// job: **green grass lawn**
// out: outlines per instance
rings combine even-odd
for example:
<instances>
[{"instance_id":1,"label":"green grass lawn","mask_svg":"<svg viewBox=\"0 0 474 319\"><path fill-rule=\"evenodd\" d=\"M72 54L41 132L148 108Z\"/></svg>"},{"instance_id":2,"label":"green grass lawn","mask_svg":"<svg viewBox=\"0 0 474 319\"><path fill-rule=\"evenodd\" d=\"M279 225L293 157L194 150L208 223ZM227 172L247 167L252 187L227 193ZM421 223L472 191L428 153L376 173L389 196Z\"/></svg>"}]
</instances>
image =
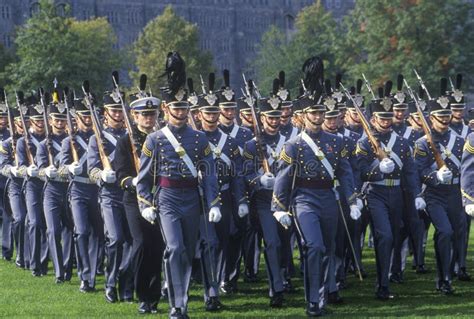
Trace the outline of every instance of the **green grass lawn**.
<instances>
[{"instance_id":1,"label":"green grass lawn","mask_svg":"<svg viewBox=\"0 0 474 319\"><path fill-rule=\"evenodd\" d=\"M457 292L454 296L443 296L436 292L434 280L435 275L433 245L430 239L427 257L427 264L431 271L428 275L417 275L410 269L405 272L405 283L397 285L392 284L391 290L396 294L397 298L388 302L381 302L374 299L375 266L373 249L364 249L364 265L369 274L368 278L361 282L351 274L348 278L349 287L341 292L345 300L344 305L328 307L334 317L392 317L457 316L474 317L474 282L452 282ZM12 262L0 261L0 317L125 317L137 317L137 304L107 304L104 299L102 290L92 294L83 294L78 291L79 281L75 276L70 283L55 285L52 269L47 276L39 278L32 277L29 271L17 269ZM221 297L226 309L218 313L204 312L201 287L194 285L191 290L189 312L192 318L259 318L263 317L296 318L305 316L304 309L305 305L301 277L295 278L294 283L297 288L296 293L286 296L286 308L275 310L268 307L266 276L262 266L262 270L259 274L260 282L256 284L239 283L239 294ZM163 300L159 306L159 317L166 317L168 312L168 304ZM98 288L103 288L103 277L99 277ZM472 265L472 250L470 250L468 267Z\"/></svg>"}]
</instances>

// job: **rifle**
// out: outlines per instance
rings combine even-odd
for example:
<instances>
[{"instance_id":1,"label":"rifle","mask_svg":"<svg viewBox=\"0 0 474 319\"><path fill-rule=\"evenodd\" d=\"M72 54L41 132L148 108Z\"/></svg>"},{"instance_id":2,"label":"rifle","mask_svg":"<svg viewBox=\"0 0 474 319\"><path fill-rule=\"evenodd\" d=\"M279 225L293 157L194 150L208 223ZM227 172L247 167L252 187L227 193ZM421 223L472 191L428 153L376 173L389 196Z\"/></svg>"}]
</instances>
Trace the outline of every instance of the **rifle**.
<instances>
[{"instance_id":1,"label":"rifle","mask_svg":"<svg viewBox=\"0 0 474 319\"><path fill-rule=\"evenodd\" d=\"M67 129L69 137L70 137L71 151L73 159L73 162L79 162L79 157L74 137L75 137L74 127L72 121L71 112L69 104L69 91L68 87L65 87L63 91L67 120Z\"/></svg>"},{"instance_id":2,"label":"rifle","mask_svg":"<svg viewBox=\"0 0 474 319\"><path fill-rule=\"evenodd\" d=\"M12 143L12 147L11 152L12 152L12 156L15 162L15 165L18 166L18 160L16 156L16 155L17 133L15 128L14 119L9 106L6 92L3 88L1 89L3 97L0 97L0 101L4 100L3 101L5 104L7 112L8 124L8 128L10 135Z\"/></svg>"},{"instance_id":3,"label":"rifle","mask_svg":"<svg viewBox=\"0 0 474 319\"><path fill-rule=\"evenodd\" d=\"M445 167L447 167L446 164L438 150L432 136L431 130L425 118L422 110L419 104L419 102L415 95L413 91L405 80L404 81L405 85L410 96L414 101L417 109L417 113L420 119L421 125L427 139L428 145L430 149L433 154L438 169Z\"/></svg>"},{"instance_id":4,"label":"rifle","mask_svg":"<svg viewBox=\"0 0 474 319\"><path fill-rule=\"evenodd\" d=\"M47 107L45 102L44 89L40 87L38 91L40 99L40 102L43 108L43 118L45 130L46 146L47 147L48 159L49 165L51 165L55 166L53 153L52 146L52 141L50 129L48 120ZM56 90L53 94L57 94Z\"/></svg>"},{"instance_id":5,"label":"rifle","mask_svg":"<svg viewBox=\"0 0 474 319\"><path fill-rule=\"evenodd\" d=\"M97 145L99 153L100 158L104 169L112 170L112 166L110 161L105 151L104 146L103 128L98 117L95 106L92 102L90 91L90 85L88 80L84 80L82 87L85 97L85 102L91 113L92 120L93 126L93 130L97 140Z\"/></svg>"},{"instance_id":6,"label":"rifle","mask_svg":"<svg viewBox=\"0 0 474 319\"><path fill-rule=\"evenodd\" d=\"M364 73L362 73L363 78L366 86L369 92L372 96L373 99L376 100L376 97L371 87L371 86Z\"/></svg>"},{"instance_id":7,"label":"rifle","mask_svg":"<svg viewBox=\"0 0 474 319\"><path fill-rule=\"evenodd\" d=\"M271 172L270 166L264 151L262 147L262 141L261 130L257 116L254 104L255 103L251 103L250 107L253 121L253 129L255 137L256 143L256 147L258 156L262 161L262 167L265 174ZM253 102L252 92L252 88L256 88L255 84L252 79L245 83L245 89L248 97L252 99ZM246 80L245 75L242 73L244 81Z\"/></svg>"},{"instance_id":8,"label":"rifle","mask_svg":"<svg viewBox=\"0 0 474 319\"><path fill-rule=\"evenodd\" d=\"M201 87L203 95L204 94L206 94L206 86L204 81L202 75L200 75Z\"/></svg>"},{"instance_id":9,"label":"rifle","mask_svg":"<svg viewBox=\"0 0 474 319\"><path fill-rule=\"evenodd\" d=\"M34 165L34 160L30 147L29 148L30 142L30 138L28 128L26 125L26 121L22 110L23 109L22 105L24 102L24 96L22 91L17 92L15 89L15 93L17 105L19 111L21 123L22 123L26 154L30 165Z\"/></svg>"},{"instance_id":10,"label":"rifle","mask_svg":"<svg viewBox=\"0 0 474 319\"><path fill-rule=\"evenodd\" d=\"M352 96L345 87L341 84L340 84L347 98L351 100L358 115L360 119L363 128L368 138L368 140L375 154L379 160L383 160L383 159L388 157L386 152L384 151L379 142L373 134L369 123L367 119L361 110L359 106Z\"/></svg>"},{"instance_id":11,"label":"rifle","mask_svg":"<svg viewBox=\"0 0 474 319\"><path fill-rule=\"evenodd\" d=\"M417 72L416 69L413 69L414 72L422 88L425 92L427 95L428 100L431 100L432 98L422 79Z\"/></svg>"},{"instance_id":12,"label":"rifle","mask_svg":"<svg viewBox=\"0 0 474 319\"><path fill-rule=\"evenodd\" d=\"M124 102L120 91L118 86L119 82L119 75L117 71L113 71L112 75L113 83L113 94L119 98L120 100L123 116L124 114L124 120L126 127L128 131L128 135L130 140L133 161L136 172L138 173L140 165L137 148L138 143L137 142L134 132L131 120ZM142 91L142 83L143 74L140 79L140 91ZM146 75L145 77L145 88L146 86Z\"/></svg>"}]
</instances>

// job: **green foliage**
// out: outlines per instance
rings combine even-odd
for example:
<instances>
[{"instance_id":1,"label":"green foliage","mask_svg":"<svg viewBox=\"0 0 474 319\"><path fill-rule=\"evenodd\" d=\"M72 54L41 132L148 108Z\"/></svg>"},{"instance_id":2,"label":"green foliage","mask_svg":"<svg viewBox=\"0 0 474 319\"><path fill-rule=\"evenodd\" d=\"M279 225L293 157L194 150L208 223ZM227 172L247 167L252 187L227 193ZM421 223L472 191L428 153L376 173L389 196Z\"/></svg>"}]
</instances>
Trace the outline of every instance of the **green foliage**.
<instances>
[{"instance_id":1,"label":"green foliage","mask_svg":"<svg viewBox=\"0 0 474 319\"><path fill-rule=\"evenodd\" d=\"M334 314L329 318L382 318L402 317L411 318L439 317L446 318L453 317L472 318L474 314L474 303L472 289L472 282L460 282L454 278L453 286L456 290L455 296L444 296L435 290L436 267L433 244L433 228L431 228L427 245L426 266L432 272L422 275L417 275L411 269L411 258L408 259L407 268L404 273L405 282L401 284L390 284L390 290L397 295L394 300L383 302L374 299L376 271L374 249L364 248L363 255L364 266L369 275L362 283L350 273L347 278L348 288L341 291L345 302L340 305L327 307ZM48 276L32 277L30 271L18 269L13 262L0 260L0 317L5 318L15 317L28 318L34 317L101 318L138 318L137 311L138 304L121 303L107 304L103 296L104 276L97 277L97 292L89 294L79 293L80 279L74 275L72 280L61 285L54 284L54 273L50 264ZM229 296L219 297L225 306L224 310L213 313L204 311L203 292L202 284L193 284L190 290L189 315L193 318L306 318L304 311L305 306L303 281L298 272L293 282L297 292L285 295L285 307L281 309L271 309L269 305L267 276L263 258L260 263L259 282L251 284L240 279L238 283L238 292ZM169 310L168 300L162 299L158 305L159 314L145 318L166 318ZM294 262L298 269L298 256L295 254ZM474 251L471 244L468 252L470 257ZM471 243L474 237L471 232Z\"/></svg>"},{"instance_id":2,"label":"green foliage","mask_svg":"<svg viewBox=\"0 0 474 319\"><path fill-rule=\"evenodd\" d=\"M259 47L259 53L254 65L257 70L260 87L271 89L273 79L278 76L279 71L282 70L286 72L286 86L296 93L296 89L300 86L300 80L303 76L301 68L305 60L313 56L318 55L324 60L325 64L326 74L334 76L337 70L335 63L336 58L335 54L338 47L338 27L330 12L326 11L319 0L312 5L304 8L298 15L295 23L296 31L289 40L285 34L279 30L276 26L272 26L263 36L261 45ZM261 93L268 93L266 90Z\"/></svg>"},{"instance_id":3,"label":"green foliage","mask_svg":"<svg viewBox=\"0 0 474 319\"><path fill-rule=\"evenodd\" d=\"M212 65L212 56L209 52L201 51L199 47L199 36L197 26L188 22L182 18L176 15L171 6L167 6L162 14L148 23L134 45L133 50L137 71L132 71L130 75L137 83L139 78L140 74L145 73L148 77L148 83L155 93L160 86L166 85L166 77L161 77L165 70L165 64L167 53L171 51L178 51L186 63L186 69L187 77L192 77L196 83L199 78L199 74L206 75L211 71Z\"/></svg>"},{"instance_id":4,"label":"green foliage","mask_svg":"<svg viewBox=\"0 0 474 319\"><path fill-rule=\"evenodd\" d=\"M17 50L18 62L8 65L7 70L15 87L24 90L36 89L41 86L51 90L53 80L56 76L62 88L65 84L79 91L83 80L88 79L91 83L92 91L99 92L110 86L110 75L112 70L120 66L120 55L113 49L116 39L112 28L105 18L101 18L85 21L78 21L73 18L59 16L52 0L40 0L41 10L30 18L23 26L18 29L15 41Z\"/></svg>"},{"instance_id":5,"label":"green foliage","mask_svg":"<svg viewBox=\"0 0 474 319\"><path fill-rule=\"evenodd\" d=\"M255 63L259 79L266 88L271 86L272 79L277 76L279 70L286 70L288 87L292 89L298 87L301 76L301 67L305 59L315 55L321 56L325 62L325 77L333 80L337 71L344 72L343 82L350 86L365 72L374 89L389 79L395 80L399 73L404 75L412 87L417 87L413 71L415 67L427 84L432 95L436 96L439 91L439 78L443 76L452 76L459 72L469 76L474 70L474 21L472 17L473 5L461 0L357 0L354 8L338 26L330 13L326 12L319 1L301 11L296 20L296 32L289 41L283 32L276 27L271 27L263 37L258 56Z\"/></svg>"},{"instance_id":6,"label":"green foliage","mask_svg":"<svg viewBox=\"0 0 474 319\"><path fill-rule=\"evenodd\" d=\"M9 82L9 78L7 73L5 72L6 66L14 61L14 56L12 51L6 49L1 43L0 45L0 87L5 87Z\"/></svg>"},{"instance_id":7,"label":"green foliage","mask_svg":"<svg viewBox=\"0 0 474 319\"><path fill-rule=\"evenodd\" d=\"M474 44L473 20L469 16L472 5L460 0L432 0L428 1L418 0L383 0L379 1L361 0L356 2L355 10L345 20L345 35L343 49L338 52L338 62L355 80L363 71L375 85L382 85L387 79L395 79L398 73L405 74L412 86L416 84L413 68L416 68L429 87L433 97L439 94L439 78L461 72L467 75L472 73L474 66L473 54Z\"/></svg>"}]
</instances>

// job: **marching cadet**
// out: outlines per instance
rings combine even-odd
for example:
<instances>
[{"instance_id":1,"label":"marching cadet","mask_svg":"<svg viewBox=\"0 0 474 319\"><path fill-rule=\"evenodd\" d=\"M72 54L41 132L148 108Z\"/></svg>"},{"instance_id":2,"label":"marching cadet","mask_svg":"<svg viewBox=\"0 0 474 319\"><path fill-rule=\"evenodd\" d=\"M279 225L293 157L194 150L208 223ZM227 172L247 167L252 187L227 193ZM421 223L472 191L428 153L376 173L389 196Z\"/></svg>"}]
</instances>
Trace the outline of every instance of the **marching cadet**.
<instances>
[{"instance_id":1,"label":"marching cadet","mask_svg":"<svg viewBox=\"0 0 474 319\"><path fill-rule=\"evenodd\" d=\"M335 184L336 190L340 195L338 211L338 218L335 248L335 256L334 271L330 271L329 277L336 273L336 278L330 278L329 298L327 302L336 304L343 302L342 298L338 295L337 291L344 288L346 283L346 256L349 256L348 260L352 260L354 268L357 269L354 263L360 264L360 219L354 220L350 218L350 207L348 199L341 194L343 194L339 180L336 179ZM344 128L342 119L343 115L339 109L340 105L332 95L328 95L323 98L323 105L325 106L324 121L321 128L325 132L336 135L342 138L344 147L347 152L345 156L349 163L352 170L352 175L354 190L356 193L360 192L361 185L360 174L355 153L357 140L360 138L358 134ZM348 235L346 229L348 229L350 233L352 243L356 242L357 247L353 247L359 252L357 261L353 259L353 253L349 245ZM331 92L331 85L329 80L325 80L326 92ZM358 198L356 202L360 211L363 207L362 201Z\"/></svg>"},{"instance_id":2,"label":"marching cadet","mask_svg":"<svg viewBox=\"0 0 474 319\"><path fill-rule=\"evenodd\" d=\"M13 218L11 210L8 206L9 205L8 200L7 177L3 175L0 175L0 214L2 221L2 258L5 260L10 261L13 255L14 245L15 244L13 234ZM7 128L8 122L7 104L5 102L5 93L3 88L0 88L0 143L2 143L9 138L10 134Z\"/></svg>"},{"instance_id":3,"label":"marching cadet","mask_svg":"<svg viewBox=\"0 0 474 319\"><path fill-rule=\"evenodd\" d=\"M373 135L377 142L375 147L367 136L358 141L357 154L362 180L369 183L367 195L367 200L374 240L377 265L377 284L376 299L387 300L394 297L389 290L389 281L390 261L393 247L398 241L402 219L403 194L401 187L401 177L405 175L406 189L411 191L415 200L415 206L418 211L425 208L425 202L420 196L421 190L415 167L408 142L392 130L393 113L392 109L393 105L390 96L392 82L388 81L385 86L385 95L381 94L383 90L379 90L381 99L374 100L371 105L371 123L375 131ZM376 147L380 147L382 151L377 154L372 150Z\"/></svg>"},{"instance_id":4,"label":"marching cadet","mask_svg":"<svg viewBox=\"0 0 474 319\"><path fill-rule=\"evenodd\" d=\"M203 275L205 305L207 311L218 311L222 306L218 298L219 286L227 263L234 262L231 266L235 264L241 250L240 242L236 245L230 246L232 232L231 227L234 218L241 218L248 215L248 207L243 178L241 174L242 166L242 159L237 142L230 136L218 129L219 119L221 108L224 103L232 103L224 95L228 93L224 91L229 89L228 85L222 92L214 92L214 74L210 73L208 92L199 98L200 120L202 124L202 130L208 139L215 163L221 201L222 218L219 222L208 225L206 220L201 217L201 223L200 232L202 240L201 249L201 260ZM229 249L237 249L233 254L238 256L231 261L227 259L230 255ZM234 204L238 210L236 216L234 217ZM233 229L234 235L237 230Z\"/></svg>"},{"instance_id":5,"label":"marching cadet","mask_svg":"<svg viewBox=\"0 0 474 319\"><path fill-rule=\"evenodd\" d=\"M71 132L62 142L60 164L62 166L67 166L71 179L69 189L69 199L74 225L74 229L76 244L76 254L78 261L78 275L81 282L79 290L84 293L89 293L95 291L96 275L98 266L99 250L104 244L104 238L103 221L101 217L98 198L99 188L96 183L91 180L87 172L87 152L90 139L93 134L91 114L82 97L73 97L73 108L68 111L74 116L77 128L75 132ZM74 129L68 126L68 130Z\"/></svg>"},{"instance_id":6,"label":"marching cadet","mask_svg":"<svg viewBox=\"0 0 474 319\"><path fill-rule=\"evenodd\" d=\"M16 148L16 142L19 136L23 133L18 109L10 109L16 135L7 139L2 142L2 146L0 150L0 159L1 174L8 178L6 186L8 204L7 209L10 209L12 214L12 227L16 256L15 265L20 268L29 269L29 248L28 250L29 238L28 234L25 230L27 210L23 192L23 188L24 178L20 177L18 173L18 160L15 152ZM20 110L24 111L25 123L28 123L27 107L23 106Z\"/></svg>"},{"instance_id":7,"label":"marching cadet","mask_svg":"<svg viewBox=\"0 0 474 319\"><path fill-rule=\"evenodd\" d=\"M123 192L117 180L114 167L115 152L117 141L127 133L123 126L123 115L119 97L114 92L106 91L103 97L105 119L107 126L102 133L104 140L98 141L96 136L90 136L87 154L87 166L90 179L100 186L99 198L106 236L106 248L107 262L105 287L105 298L107 302L112 303L119 301L131 302L133 298L133 276L130 271L130 259L131 241L123 203ZM107 159L103 159L99 153L102 146L111 168L105 166ZM119 289L117 296L117 284ZM90 115L97 116L95 113Z\"/></svg>"},{"instance_id":8,"label":"marching cadet","mask_svg":"<svg viewBox=\"0 0 474 319\"><path fill-rule=\"evenodd\" d=\"M461 90L462 80L462 74L457 74L456 79L456 83L448 97L450 101L450 108L452 112L452 118L450 124L450 130L452 130L464 139L465 139L469 133L473 131L469 126L464 123L464 114L465 108L464 95Z\"/></svg>"},{"instance_id":9,"label":"marching cadet","mask_svg":"<svg viewBox=\"0 0 474 319\"><path fill-rule=\"evenodd\" d=\"M239 216L238 211L239 202L235 200L232 204L230 224L230 235L225 258L222 281L220 289L225 293L231 293L237 291L237 283L240 273L240 265L243 254L244 256L244 263L250 265L244 269L244 280L251 282L256 281L256 272L254 262L256 254L259 254L255 247L258 236L249 222L250 219ZM252 127L251 123L247 123L251 127L241 126L237 125L237 105L235 93L230 86L230 74L228 70L223 70L224 85L218 93L220 114L218 128L224 133L230 137L237 143L240 155L242 155L244 146L247 141L253 138ZM251 248L249 259L245 257L245 246L247 243ZM245 124L245 119L242 117L242 123ZM245 110L240 109L240 111L245 113ZM248 108L248 104L244 107Z\"/></svg>"},{"instance_id":10,"label":"marching cadet","mask_svg":"<svg viewBox=\"0 0 474 319\"><path fill-rule=\"evenodd\" d=\"M292 123L293 102L291 99L290 93L285 87L285 72L280 70L279 75L279 88L277 94L281 101L281 108L282 112L281 121L280 134L284 135L288 140L294 137L298 134L298 129Z\"/></svg>"},{"instance_id":11,"label":"marching cadet","mask_svg":"<svg viewBox=\"0 0 474 319\"><path fill-rule=\"evenodd\" d=\"M348 99L346 102L347 111L344 117L344 121L348 129L358 134L362 137L366 136L363 128L358 114L352 102ZM359 108L363 111L365 110L364 103L364 98L361 93L363 81L359 78L356 83L356 88L355 93L353 96L354 100L358 103Z\"/></svg>"},{"instance_id":12,"label":"marching cadet","mask_svg":"<svg viewBox=\"0 0 474 319\"><path fill-rule=\"evenodd\" d=\"M18 139L16 152L18 159L18 175L26 179L25 192L25 200L27 208L30 255L30 266L33 276L41 276L46 275L47 271L48 257L48 248L46 232L46 226L43 211L42 195L43 191L44 183L39 176L39 170L36 164L35 159L37 149L45 137L45 130L43 116L43 108L34 95L27 97L26 104L29 110L30 127L25 135ZM19 98L20 104L22 106L22 98Z\"/></svg>"},{"instance_id":13,"label":"marching cadet","mask_svg":"<svg viewBox=\"0 0 474 319\"><path fill-rule=\"evenodd\" d=\"M49 110L44 110L48 116L47 118L49 123L44 123L52 129L46 137L37 147L36 154L36 163L39 170L38 176L45 180L45 186L43 190L43 209L46 222L49 251L53 264L57 285L71 279L72 275L73 222L70 215L67 194L68 171L66 166L60 166L61 144L67 135L65 131L66 127L66 122L65 105L59 101L58 92L53 93L53 99L49 106Z\"/></svg>"},{"instance_id":14,"label":"marching cadet","mask_svg":"<svg viewBox=\"0 0 474 319\"><path fill-rule=\"evenodd\" d=\"M237 100L237 110L238 116L236 115L240 120L241 122L241 127L249 129L252 133L253 127L253 120L251 110L250 106L249 108L249 103L256 103L255 99L252 98L251 100L247 97L243 97L238 99Z\"/></svg>"},{"instance_id":15,"label":"marching cadet","mask_svg":"<svg viewBox=\"0 0 474 319\"><path fill-rule=\"evenodd\" d=\"M449 130L449 124L452 116L452 112L449 107L449 100L446 95L447 79L443 78L441 82L441 94L438 99L429 100L428 103L432 133L431 137L424 136L417 140L415 148L415 159L421 181L427 186L424 192L427 204L427 211L435 228L434 240L437 264L437 289L444 294L452 294L454 290L451 285L451 272L455 261L459 263L458 278L466 274L465 264L466 228L466 219L463 213L461 195L459 184L460 162L464 142L463 138Z\"/></svg>"},{"instance_id":16,"label":"marching cadet","mask_svg":"<svg viewBox=\"0 0 474 319\"><path fill-rule=\"evenodd\" d=\"M461 188L463 203L465 211L468 216L473 217L474 215L474 133L470 133L467 137L464 145L462 158L461 163L461 169L460 173L461 177Z\"/></svg>"},{"instance_id":17,"label":"marching cadet","mask_svg":"<svg viewBox=\"0 0 474 319\"><path fill-rule=\"evenodd\" d=\"M269 284L270 307L283 307L283 294L284 289L283 280L283 276L281 272L281 243L278 232L278 221L285 227L290 226L291 222L288 215L283 215L273 218L271 208L272 192L275 179L274 173L276 173L278 155L282 149L286 139L283 135L279 134L281 111L280 98L276 95L278 88L278 80L274 79L272 97L259 100L260 119L263 125L262 132L257 132L258 136L246 143L244 149L244 175L251 195L255 201L256 211L264 243L264 252ZM256 130L260 130L259 125Z\"/></svg>"},{"instance_id":18,"label":"marching cadet","mask_svg":"<svg viewBox=\"0 0 474 319\"><path fill-rule=\"evenodd\" d=\"M131 257L133 268L135 288L139 303L138 312L142 314L158 312L157 308L161 292L161 275L164 244L158 224L151 224L141 216L138 205L136 192L137 172L133 164L138 155L134 158L130 134L123 136L118 140L115 157L115 166L118 180L124 191L123 200L128 223L133 241ZM140 92L131 96L130 108L136 125L132 127L135 147L137 153L141 153L142 147L147 136L152 133L156 122L157 112L160 102L158 98L146 95L144 91L146 87L146 81L142 80L140 84Z\"/></svg>"},{"instance_id":19,"label":"marching cadet","mask_svg":"<svg viewBox=\"0 0 474 319\"><path fill-rule=\"evenodd\" d=\"M167 57L166 70L168 77L168 87L162 89L163 98L166 102L169 116L167 125L158 131L147 136L140 159L140 167L137 184L137 196L142 216L152 224L158 216L166 247L164 255L164 263L170 308L170 318L188 318L187 312L188 296L192 263L199 234L199 223L200 213L204 214L209 222L216 223L221 220L220 201L215 166L208 140L203 132L196 131L187 126L189 108L184 87L186 81L185 63L177 52L170 52ZM203 195L200 194L198 186L202 187Z\"/></svg>"},{"instance_id":20,"label":"marching cadet","mask_svg":"<svg viewBox=\"0 0 474 319\"><path fill-rule=\"evenodd\" d=\"M415 206L415 200L414 195L407 187L405 180L405 176L402 176L401 183L403 195L402 226L399 241L394 243L394 247L390 279L391 282L398 283L403 283L403 273L408 252L408 239L412 243L414 258L416 262L416 272L421 274L426 272L423 260L419 257L423 248L423 235L424 223L420 216ZM412 156L415 145L415 141L423 135L422 132L416 130L406 124L408 105L406 101L407 97L403 91L404 77L400 73L397 78L397 92L393 94L393 115L392 128L394 132L408 141Z\"/></svg>"},{"instance_id":21,"label":"marching cadet","mask_svg":"<svg viewBox=\"0 0 474 319\"><path fill-rule=\"evenodd\" d=\"M303 110L305 127L301 134L286 143L280 155L278 173L273 191L272 208L275 217L288 226L291 222L288 211L293 210L295 223L301 237L304 254L304 268L305 298L307 303L306 312L308 316L319 316L323 315L324 296L327 292L330 279L329 271L334 271L334 256L337 222L339 214L334 181L336 177L340 181L344 196L348 199L351 207L351 216L355 219L360 218L360 211L355 204L355 196L351 170L347 158L347 152L341 138L321 130L324 120L325 106L319 103L320 93L315 93L316 87L310 87L312 94L308 93L300 99L299 104Z\"/></svg>"}]
</instances>

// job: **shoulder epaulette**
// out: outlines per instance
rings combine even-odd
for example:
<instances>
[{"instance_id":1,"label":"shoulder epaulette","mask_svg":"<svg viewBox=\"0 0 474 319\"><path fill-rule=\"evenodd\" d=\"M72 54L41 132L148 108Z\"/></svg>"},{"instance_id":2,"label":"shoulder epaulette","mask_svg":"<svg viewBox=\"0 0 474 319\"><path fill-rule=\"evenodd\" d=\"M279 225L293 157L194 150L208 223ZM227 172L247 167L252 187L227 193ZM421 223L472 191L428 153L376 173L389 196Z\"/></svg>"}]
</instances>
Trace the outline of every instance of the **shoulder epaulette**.
<instances>
[{"instance_id":1,"label":"shoulder epaulette","mask_svg":"<svg viewBox=\"0 0 474 319\"><path fill-rule=\"evenodd\" d=\"M466 140L464 147L464 151L467 151L469 153L474 154L474 146L469 143L469 140Z\"/></svg>"}]
</instances>

